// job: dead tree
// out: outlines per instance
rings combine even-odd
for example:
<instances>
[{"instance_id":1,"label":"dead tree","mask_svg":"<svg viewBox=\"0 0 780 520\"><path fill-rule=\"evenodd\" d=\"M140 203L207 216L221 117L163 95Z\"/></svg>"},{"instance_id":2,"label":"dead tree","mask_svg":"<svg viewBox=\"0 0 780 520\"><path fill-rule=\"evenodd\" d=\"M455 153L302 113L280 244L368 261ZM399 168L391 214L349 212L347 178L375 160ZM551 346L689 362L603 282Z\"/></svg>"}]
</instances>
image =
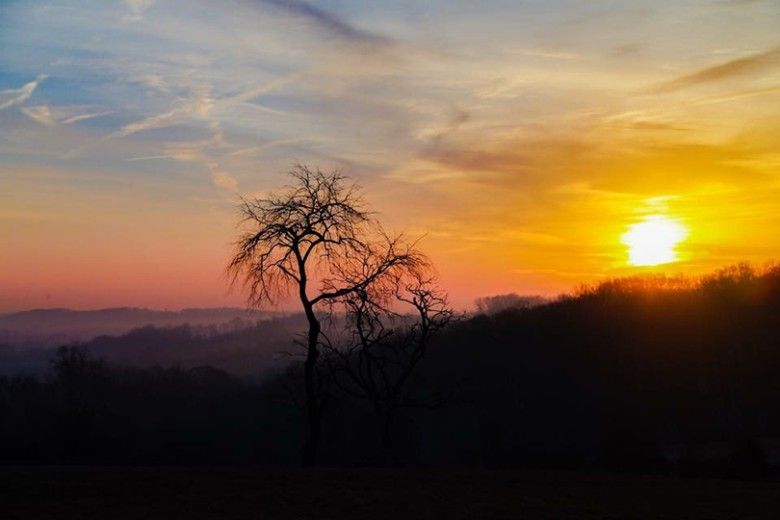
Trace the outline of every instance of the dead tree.
<instances>
[{"instance_id":1,"label":"dead tree","mask_svg":"<svg viewBox=\"0 0 780 520\"><path fill-rule=\"evenodd\" d=\"M380 424L378 455L379 463L386 464L390 462L393 426L401 407L433 407L440 404L440 397L412 395L410 384L416 368L425 355L433 337L451 322L454 313L448 304L446 294L438 288L434 279L423 265L414 269L399 271L362 291L353 292L341 298L338 303L344 308L346 334L326 343L326 358L334 383L349 396L370 402Z\"/></svg>"},{"instance_id":2,"label":"dead tree","mask_svg":"<svg viewBox=\"0 0 780 520\"><path fill-rule=\"evenodd\" d=\"M327 173L298 164L290 173L293 182L279 193L263 198L244 199L240 206L242 231L235 245L235 251L227 269L234 283L243 283L248 291L249 304L256 307L268 306L294 291L308 322L304 368L306 427L302 458L304 465L314 465L317 461L323 411L326 398L318 368L322 330L318 309L330 309L325 304L366 291L371 286L400 270L411 269L423 262L422 257L400 237L389 237L367 210L358 188L337 171Z\"/></svg>"}]
</instances>

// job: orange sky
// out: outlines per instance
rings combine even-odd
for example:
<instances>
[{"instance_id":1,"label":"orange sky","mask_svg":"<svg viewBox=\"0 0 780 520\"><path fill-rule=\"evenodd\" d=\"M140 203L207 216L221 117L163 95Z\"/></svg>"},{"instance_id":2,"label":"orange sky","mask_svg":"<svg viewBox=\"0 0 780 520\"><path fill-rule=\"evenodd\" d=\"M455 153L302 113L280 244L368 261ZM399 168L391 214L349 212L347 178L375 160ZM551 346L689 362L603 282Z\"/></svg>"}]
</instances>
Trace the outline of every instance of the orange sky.
<instances>
[{"instance_id":1,"label":"orange sky","mask_svg":"<svg viewBox=\"0 0 780 520\"><path fill-rule=\"evenodd\" d=\"M357 179L389 228L425 237L421 245L432 257L455 304L466 307L478 296L509 292L552 295L607 277L657 271L696 274L739 261L761 263L780 257L780 7L775 1L701 1L695 2L535 2L479 8L458 2L381 4L336 2L323 7L296 2L240 2L191 10L173 2L126 2L124 6L74 3L19 3L5 9L0 29L0 311L42 307L90 308L125 305L170 308L242 304L242 295L228 293L223 271L235 232L237 194L261 194L285 182L284 171L295 161L341 170ZM663 215L686 226L689 234L677 249L679 261L659 267L631 267L621 235L648 215Z\"/></svg>"}]
</instances>

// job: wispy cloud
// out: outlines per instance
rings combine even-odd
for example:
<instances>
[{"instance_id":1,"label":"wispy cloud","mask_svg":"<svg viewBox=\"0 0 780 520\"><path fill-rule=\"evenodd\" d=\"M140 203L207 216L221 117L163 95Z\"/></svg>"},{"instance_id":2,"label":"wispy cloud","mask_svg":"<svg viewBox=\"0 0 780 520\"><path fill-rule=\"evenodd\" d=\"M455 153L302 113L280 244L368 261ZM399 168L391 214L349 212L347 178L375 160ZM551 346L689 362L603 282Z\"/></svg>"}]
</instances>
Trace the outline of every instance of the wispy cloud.
<instances>
[{"instance_id":1,"label":"wispy cloud","mask_svg":"<svg viewBox=\"0 0 780 520\"><path fill-rule=\"evenodd\" d=\"M351 42L376 46L384 46L392 43L392 39L357 28L346 20L321 8L301 0L259 0L259 3L267 5L307 22L335 36Z\"/></svg>"},{"instance_id":2,"label":"wispy cloud","mask_svg":"<svg viewBox=\"0 0 780 520\"><path fill-rule=\"evenodd\" d=\"M219 187L231 193L237 194L239 192L237 179L230 174L224 171L212 171L211 176L212 180L215 186Z\"/></svg>"},{"instance_id":3,"label":"wispy cloud","mask_svg":"<svg viewBox=\"0 0 780 520\"><path fill-rule=\"evenodd\" d=\"M18 89L12 89L0 91L0 110L2 110L18 105L22 103L31 97L33 93L42 81L43 81L48 77L45 75L39 75L36 79L24 85Z\"/></svg>"},{"instance_id":4,"label":"wispy cloud","mask_svg":"<svg viewBox=\"0 0 780 520\"><path fill-rule=\"evenodd\" d=\"M173 159L173 157L169 155L153 155L149 156L144 156L127 158L126 161L130 161L132 162L137 161L160 160L169 159Z\"/></svg>"},{"instance_id":5,"label":"wispy cloud","mask_svg":"<svg viewBox=\"0 0 780 520\"><path fill-rule=\"evenodd\" d=\"M112 139L127 137L143 131L168 127L198 119L208 122L213 126L219 124L219 120L210 117L214 111L225 110L249 101L259 96L275 90L291 82L300 75L291 73L233 94L223 95L215 100L207 91L191 92L188 98L178 98L176 107L164 112L128 123L116 131L106 135L92 142L69 151L62 157L67 158L73 158L82 154L90 148L96 145Z\"/></svg>"},{"instance_id":6,"label":"wispy cloud","mask_svg":"<svg viewBox=\"0 0 780 520\"><path fill-rule=\"evenodd\" d=\"M780 65L780 45L767 51L727 61L717 65L704 68L663 83L654 88L654 92L663 93L675 91L690 87L732 78L737 78L755 74Z\"/></svg>"},{"instance_id":7,"label":"wispy cloud","mask_svg":"<svg viewBox=\"0 0 780 520\"><path fill-rule=\"evenodd\" d=\"M118 131L108 136L108 138L119 137L126 137L145 130L168 127L176 123L179 118L192 112L190 106L170 110L164 113L142 119L125 125Z\"/></svg>"},{"instance_id":8,"label":"wispy cloud","mask_svg":"<svg viewBox=\"0 0 780 520\"><path fill-rule=\"evenodd\" d=\"M52 116L51 112L48 106L44 105L38 106L24 107L20 110L31 119L45 126L53 126L57 123Z\"/></svg>"},{"instance_id":9,"label":"wispy cloud","mask_svg":"<svg viewBox=\"0 0 780 520\"><path fill-rule=\"evenodd\" d=\"M219 98L216 103L216 107L222 109L234 106L249 101L262 95L273 91L291 83L303 75L294 72L293 74L285 75L263 83L254 87L242 91L236 94L228 95Z\"/></svg>"},{"instance_id":10,"label":"wispy cloud","mask_svg":"<svg viewBox=\"0 0 780 520\"><path fill-rule=\"evenodd\" d=\"M773 86L731 93L725 95L706 98L696 102L693 104L701 105L714 104L752 97L780 94L780 85L775 85Z\"/></svg>"},{"instance_id":11,"label":"wispy cloud","mask_svg":"<svg viewBox=\"0 0 780 520\"><path fill-rule=\"evenodd\" d=\"M45 126L52 127L58 125L67 125L86 120L107 115L112 111L103 111L82 113L78 113L72 109L66 107L56 108L52 108L47 105L35 105L37 106L22 107L21 111L31 119Z\"/></svg>"},{"instance_id":12,"label":"wispy cloud","mask_svg":"<svg viewBox=\"0 0 780 520\"><path fill-rule=\"evenodd\" d=\"M64 125L71 124L81 121L91 119L108 115L112 113L111 111L99 111L101 112L96 112L74 115L60 120L60 123Z\"/></svg>"}]
</instances>

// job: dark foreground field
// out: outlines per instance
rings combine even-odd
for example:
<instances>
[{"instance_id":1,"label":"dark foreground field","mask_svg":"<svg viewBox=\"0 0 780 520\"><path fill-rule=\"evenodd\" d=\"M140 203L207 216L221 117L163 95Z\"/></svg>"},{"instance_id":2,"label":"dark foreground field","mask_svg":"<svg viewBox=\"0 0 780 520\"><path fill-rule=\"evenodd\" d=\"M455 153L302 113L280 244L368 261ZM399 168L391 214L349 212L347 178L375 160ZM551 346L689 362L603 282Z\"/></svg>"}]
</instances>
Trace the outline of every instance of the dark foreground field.
<instances>
[{"instance_id":1,"label":"dark foreground field","mask_svg":"<svg viewBox=\"0 0 780 520\"><path fill-rule=\"evenodd\" d=\"M780 483L715 480L685 480L672 478L557 472L429 472L362 470L270 471L236 469L56 468L0 468L0 519L72 518L118 519L282 518L618 518L697 518L718 519L780 518Z\"/></svg>"}]
</instances>

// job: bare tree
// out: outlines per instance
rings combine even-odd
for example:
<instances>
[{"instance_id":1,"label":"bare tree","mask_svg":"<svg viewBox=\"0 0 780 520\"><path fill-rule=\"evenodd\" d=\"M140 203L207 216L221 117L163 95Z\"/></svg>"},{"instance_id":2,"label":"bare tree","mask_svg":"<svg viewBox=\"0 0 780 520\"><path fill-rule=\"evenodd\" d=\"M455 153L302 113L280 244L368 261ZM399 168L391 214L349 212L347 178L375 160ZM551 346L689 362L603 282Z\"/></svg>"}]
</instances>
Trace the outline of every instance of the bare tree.
<instances>
[{"instance_id":1,"label":"bare tree","mask_svg":"<svg viewBox=\"0 0 780 520\"><path fill-rule=\"evenodd\" d=\"M410 385L415 369L423 358L433 337L451 322L454 311L449 307L446 294L438 287L427 266L418 266L414 269L396 272L364 290L342 296L338 302L346 311L346 336L326 343L327 360L335 385L354 398L369 400L380 423L379 450L379 461L384 464L390 461L392 433L395 420L401 407L433 407L440 404L440 397L412 395Z\"/></svg>"},{"instance_id":2,"label":"bare tree","mask_svg":"<svg viewBox=\"0 0 780 520\"><path fill-rule=\"evenodd\" d=\"M424 263L423 257L400 237L387 236L366 208L358 188L337 171L327 173L298 164L289 173L293 182L279 193L263 198L244 199L240 207L242 232L237 240L234 254L227 268L234 283L243 283L248 290L250 304L257 307L273 304L294 290L308 322L304 368L305 407L307 425L302 457L304 465L314 465L317 460L323 412L326 398L318 368L322 330L318 309L328 310L333 308L327 304L365 291L398 271L412 269Z\"/></svg>"}]
</instances>

